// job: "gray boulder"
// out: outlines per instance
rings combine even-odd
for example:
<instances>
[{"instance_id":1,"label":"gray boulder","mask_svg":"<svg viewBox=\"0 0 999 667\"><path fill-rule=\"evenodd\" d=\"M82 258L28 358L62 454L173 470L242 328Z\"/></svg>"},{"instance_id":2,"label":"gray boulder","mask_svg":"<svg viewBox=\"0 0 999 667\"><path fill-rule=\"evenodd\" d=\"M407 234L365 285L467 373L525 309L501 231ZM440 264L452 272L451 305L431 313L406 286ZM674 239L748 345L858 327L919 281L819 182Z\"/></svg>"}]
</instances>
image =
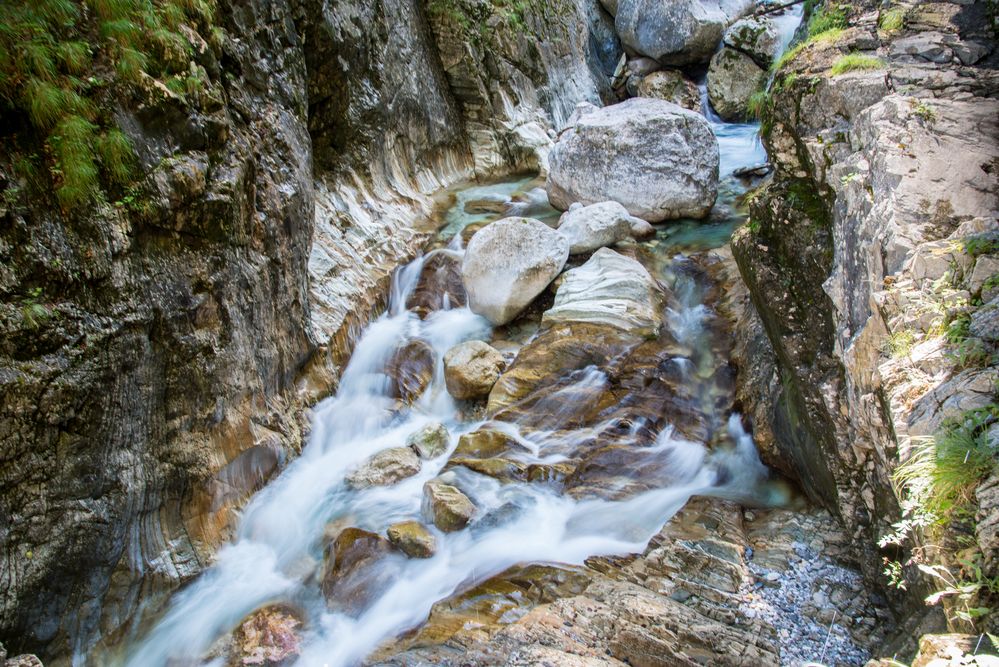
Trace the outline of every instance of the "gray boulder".
<instances>
[{"instance_id":1,"label":"gray boulder","mask_svg":"<svg viewBox=\"0 0 999 667\"><path fill-rule=\"evenodd\" d=\"M358 489L368 488L374 486L386 486L394 484L419 472L421 467L420 459L411 447L398 447L384 450L370 458L367 462L347 476L346 481L351 488Z\"/></svg>"},{"instance_id":2,"label":"gray boulder","mask_svg":"<svg viewBox=\"0 0 999 667\"><path fill-rule=\"evenodd\" d=\"M610 201L621 203L630 214L651 222L685 217L702 218L710 212L717 195L719 153L717 140L705 118L699 114L668 102L646 98L634 98L613 106L589 110L577 109L576 125L563 132L550 154L550 169L546 186L551 204L564 211L575 201L587 205Z\"/></svg>"},{"instance_id":3,"label":"gray boulder","mask_svg":"<svg viewBox=\"0 0 999 667\"><path fill-rule=\"evenodd\" d=\"M737 19L748 12L754 5L752 0L625 0L619 0L615 17L615 26L623 44L637 53L650 57L665 65L687 65L707 62L722 39L725 29Z\"/></svg>"},{"instance_id":4,"label":"gray boulder","mask_svg":"<svg viewBox=\"0 0 999 667\"><path fill-rule=\"evenodd\" d=\"M701 112L701 102L700 93L696 84L677 70L661 70L649 74L639 80L636 90L637 96L663 100L697 112Z\"/></svg>"},{"instance_id":5,"label":"gray boulder","mask_svg":"<svg viewBox=\"0 0 999 667\"><path fill-rule=\"evenodd\" d=\"M569 241L571 254L585 253L629 239L636 235L635 231L640 230L639 236L645 235L644 230L647 222L629 214L622 204L610 201L586 206L578 203L572 204L567 212L561 216L558 229Z\"/></svg>"},{"instance_id":6,"label":"gray boulder","mask_svg":"<svg viewBox=\"0 0 999 667\"><path fill-rule=\"evenodd\" d=\"M724 47L712 58L707 77L708 96L712 106L721 118L730 121L746 120L750 115L749 108L750 97L758 91L763 90L767 82L767 73L748 55L730 47Z\"/></svg>"},{"instance_id":7,"label":"gray boulder","mask_svg":"<svg viewBox=\"0 0 999 667\"><path fill-rule=\"evenodd\" d=\"M431 459L443 454L447 449L450 437L447 428L442 424L438 422L426 425L412 434L407 438L406 445L414 450L421 459Z\"/></svg>"},{"instance_id":8,"label":"gray boulder","mask_svg":"<svg viewBox=\"0 0 999 667\"><path fill-rule=\"evenodd\" d=\"M748 17L735 22L724 34L724 44L748 55L762 68L768 68L780 54L781 46L781 36L775 23L770 19L763 17Z\"/></svg>"},{"instance_id":9,"label":"gray boulder","mask_svg":"<svg viewBox=\"0 0 999 667\"><path fill-rule=\"evenodd\" d=\"M471 310L487 318L495 325L505 324L513 319L539 294L547 287L561 271L569 255L569 244L560 233L537 220L528 218L510 217L490 224L475 233L469 242L462 265L462 276Z\"/></svg>"}]
</instances>

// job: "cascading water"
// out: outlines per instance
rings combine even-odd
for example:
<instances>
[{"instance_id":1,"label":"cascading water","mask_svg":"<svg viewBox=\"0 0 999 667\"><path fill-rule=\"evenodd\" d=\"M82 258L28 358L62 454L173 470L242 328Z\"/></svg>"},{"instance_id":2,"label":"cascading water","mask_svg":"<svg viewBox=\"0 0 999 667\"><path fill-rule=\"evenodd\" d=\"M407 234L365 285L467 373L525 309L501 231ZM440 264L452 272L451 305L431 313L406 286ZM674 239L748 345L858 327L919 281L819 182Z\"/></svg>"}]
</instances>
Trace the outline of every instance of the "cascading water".
<instances>
[{"instance_id":1,"label":"cascading water","mask_svg":"<svg viewBox=\"0 0 999 667\"><path fill-rule=\"evenodd\" d=\"M762 483L768 475L737 415L712 415L726 426L728 446L707 447L684 438L668 424L640 454L663 471L653 488L615 498L573 497L543 483L501 482L461 467L444 469L462 434L477 430L485 422L468 418L444 388L442 357L457 342L491 337L489 323L464 307L439 310L422 319L406 307L426 263L423 257L395 272L387 312L367 327L355 348L336 395L315 407L310 438L300 457L253 499L243 514L235 541L221 550L212 566L173 599L149 632L129 646L117 663L133 667L216 664L206 659L214 642L256 609L275 600L293 603L306 616L297 666L355 666L386 640L425 621L435 603L516 564L530 562L582 564L587 557L638 552L694 494L758 500L771 491ZM390 524L421 517L425 482L441 477L454 483L474 501L480 520L454 534L435 531L437 553L424 560L392 555L380 560L377 591L358 612L330 611L318 583L326 526L340 522L382 534ZM616 425L603 423L574 431L559 408L579 396L592 395L609 381L606 372L592 365L569 374L534 412L546 415L542 428L523 429L515 422L490 422L490 426L511 435L521 446L515 458L522 464L552 464L565 459L574 442ZM709 364L712 352L700 345L710 313L697 282L681 270L686 258L665 258L663 246L654 247L667 279L672 277L673 298L664 320L674 339L694 352L675 360L688 383L701 383L704 410L710 414ZM349 473L378 452L402 445L410 434L438 421L446 426L451 436L446 453L423 462L419 473L392 485L355 489L346 482ZM387 369L398 349L416 339L432 348L435 368L428 388L409 406L395 399ZM723 180L736 169L767 159L756 137L757 125L723 123L706 108L721 145ZM461 227L492 218L464 212L468 202L524 190L526 181L464 191L447 219L441 237L456 237L447 254L460 255ZM511 211L522 214L541 205L528 191ZM780 24L788 42L801 14L790 14ZM636 439L644 424L639 421L618 442Z\"/></svg>"}]
</instances>

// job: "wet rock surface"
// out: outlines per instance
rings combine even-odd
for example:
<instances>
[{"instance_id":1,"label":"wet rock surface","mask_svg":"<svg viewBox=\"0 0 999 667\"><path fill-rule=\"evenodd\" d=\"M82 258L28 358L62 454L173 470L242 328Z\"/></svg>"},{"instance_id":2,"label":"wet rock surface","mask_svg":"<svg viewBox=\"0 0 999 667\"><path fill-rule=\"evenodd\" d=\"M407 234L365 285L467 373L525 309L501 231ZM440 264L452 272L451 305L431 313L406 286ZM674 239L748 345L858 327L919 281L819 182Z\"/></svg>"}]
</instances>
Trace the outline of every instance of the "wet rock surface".
<instances>
[{"instance_id":1,"label":"wet rock surface","mask_svg":"<svg viewBox=\"0 0 999 667\"><path fill-rule=\"evenodd\" d=\"M506 365L504 357L496 350L483 341L470 341L461 344L448 351L444 358L444 374L447 390L455 398L462 400L479 398L487 396Z\"/></svg>"},{"instance_id":2,"label":"wet rock surface","mask_svg":"<svg viewBox=\"0 0 999 667\"><path fill-rule=\"evenodd\" d=\"M424 485L424 495L423 514L439 529L445 532L451 532L463 529L476 515L476 507L469 498L456 487L438 480L433 480Z\"/></svg>"},{"instance_id":3,"label":"wet rock surface","mask_svg":"<svg viewBox=\"0 0 999 667\"><path fill-rule=\"evenodd\" d=\"M346 479L347 484L355 489L361 489L373 486L384 486L393 484L418 473L421 467L420 459L415 451L407 446L387 449L377 454L359 468L348 475Z\"/></svg>"}]
</instances>

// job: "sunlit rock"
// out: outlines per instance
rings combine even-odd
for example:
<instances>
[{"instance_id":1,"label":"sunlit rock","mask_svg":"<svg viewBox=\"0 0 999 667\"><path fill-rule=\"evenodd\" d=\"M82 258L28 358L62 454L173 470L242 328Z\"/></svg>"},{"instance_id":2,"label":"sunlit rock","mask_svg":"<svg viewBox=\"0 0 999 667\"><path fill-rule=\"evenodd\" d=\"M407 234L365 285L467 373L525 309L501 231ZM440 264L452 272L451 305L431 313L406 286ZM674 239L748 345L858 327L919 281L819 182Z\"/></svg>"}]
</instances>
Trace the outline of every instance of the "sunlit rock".
<instances>
[{"instance_id":1,"label":"sunlit rock","mask_svg":"<svg viewBox=\"0 0 999 667\"><path fill-rule=\"evenodd\" d=\"M420 459L415 451L407 446L387 449L380 452L372 457L359 468L348 475L346 479L348 485L356 489L361 489L376 486L385 486L393 484L418 473L421 467Z\"/></svg>"},{"instance_id":2,"label":"sunlit rock","mask_svg":"<svg viewBox=\"0 0 999 667\"><path fill-rule=\"evenodd\" d=\"M422 509L424 515L438 528L445 532L452 532L463 529L476 516L476 507L468 497L457 488L438 480L432 480L424 485L424 495Z\"/></svg>"},{"instance_id":3,"label":"sunlit rock","mask_svg":"<svg viewBox=\"0 0 999 667\"><path fill-rule=\"evenodd\" d=\"M455 399L466 400L480 398L488 394L506 365L503 355L485 342L475 340L462 343L450 349L444 356L444 374L447 390Z\"/></svg>"},{"instance_id":4,"label":"sunlit rock","mask_svg":"<svg viewBox=\"0 0 999 667\"><path fill-rule=\"evenodd\" d=\"M636 230L641 234L647 233L644 226L650 223L630 215L622 205L616 202L602 202L588 206L574 204L561 216L558 230L566 237L570 244L570 254L585 253L632 238Z\"/></svg>"},{"instance_id":5,"label":"sunlit rock","mask_svg":"<svg viewBox=\"0 0 999 667\"><path fill-rule=\"evenodd\" d=\"M233 634L233 642L231 646L231 663L241 666L260 665L267 667L290 665L299 654L301 641L300 630L301 622L300 613L286 605L272 605L255 611L242 622Z\"/></svg>"},{"instance_id":6,"label":"sunlit rock","mask_svg":"<svg viewBox=\"0 0 999 667\"><path fill-rule=\"evenodd\" d=\"M562 235L539 221L527 218L511 217L492 223L475 233L468 245L462 267L462 275L472 311L485 317L498 326L513 319L546 288L562 269L569 255L569 245Z\"/></svg>"},{"instance_id":7,"label":"sunlit rock","mask_svg":"<svg viewBox=\"0 0 999 667\"><path fill-rule=\"evenodd\" d=\"M578 109L578 122L562 134L551 154L547 188L552 205L562 210L577 202L587 205L610 201L621 203L630 214L652 222L683 217L703 218L711 211L717 195L719 156L718 142L706 119L700 114L665 101L646 98L634 98L616 105L597 109Z\"/></svg>"}]
</instances>

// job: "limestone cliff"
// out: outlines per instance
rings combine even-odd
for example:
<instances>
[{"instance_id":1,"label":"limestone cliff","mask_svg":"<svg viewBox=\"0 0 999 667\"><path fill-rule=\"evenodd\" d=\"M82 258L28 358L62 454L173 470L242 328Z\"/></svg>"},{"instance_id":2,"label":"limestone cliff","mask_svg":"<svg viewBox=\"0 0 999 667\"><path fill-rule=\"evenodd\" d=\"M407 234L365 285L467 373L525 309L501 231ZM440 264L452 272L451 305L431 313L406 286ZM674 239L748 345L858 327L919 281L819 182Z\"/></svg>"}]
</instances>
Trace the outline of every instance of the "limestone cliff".
<instances>
[{"instance_id":1,"label":"limestone cliff","mask_svg":"<svg viewBox=\"0 0 999 667\"><path fill-rule=\"evenodd\" d=\"M996 296L988 280L996 271L995 246L975 246L997 229L999 136L996 62L987 3L909 2L879 9L872 3L852 3L842 26L807 39L778 70L763 116L764 140L776 171L772 181L751 199L751 221L736 234L732 246L774 356L770 369L758 341L744 343L742 365L750 370L744 396L757 406L758 433L774 433L764 452L774 464L799 478L809 494L839 516L861 547L858 557L870 580L887 586L882 559L895 560L897 551L878 551L877 542L900 516L895 470L914 455L918 438L936 434L945 420L994 402L996 373L992 339L976 339L987 352L973 359L951 349L944 332ZM745 336L752 338L754 316L748 316ZM995 546L981 542L985 555Z\"/></svg>"},{"instance_id":2,"label":"limestone cliff","mask_svg":"<svg viewBox=\"0 0 999 667\"><path fill-rule=\"evenodd\" d=\"M198 572L232 528L235 509L300 450L308 420L301 410L332 389L353 335L372 313L388 273L425 239L417 224L433 207L432 195L458 180L537 165L538 156L576 101L597 100L609 49L596 2L520 2L513 18L500 2L458 8L449 17L470 16L495 43L486 51L466 32L447 31L439 2L380 0L376 2L223 0L218 3L212 36L186 33L205 78L201 104L152 82L106 102L137 152L142 174L119 202L63 212L43 190L27 192L9 159L15 145L33 140L19 117L4 115L0 224L0 559L0 639L13 651L37 651L44 657L67 657L121 631L141 600L155 600ZM565 35L557 54L534 46L540 36ZM479 82L475 96L461 86L467 79ZM529 114L532 125L526 133L516 114ZM494 108L485 114L475 105L484 99Z\"/></svg>"}]
</instances>

